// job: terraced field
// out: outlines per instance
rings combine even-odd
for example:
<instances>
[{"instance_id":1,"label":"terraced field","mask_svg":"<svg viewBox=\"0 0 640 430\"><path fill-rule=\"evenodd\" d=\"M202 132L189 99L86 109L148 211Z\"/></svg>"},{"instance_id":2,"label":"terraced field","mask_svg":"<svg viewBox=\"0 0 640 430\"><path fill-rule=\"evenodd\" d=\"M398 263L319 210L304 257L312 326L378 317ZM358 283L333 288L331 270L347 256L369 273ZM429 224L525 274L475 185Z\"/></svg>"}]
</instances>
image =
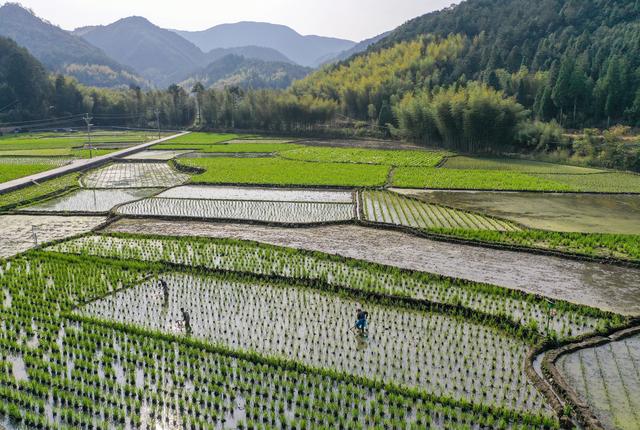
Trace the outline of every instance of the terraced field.
<instances>
[{"instance_id":1,"label":"terraced field","mask_svg":"<svg viewBox=\"0 0 640 430\"><path fill-rule=\"evenodd\" d=\"M189 175L175 171L167 163L115 163L100 169L92 171L85 175L81 180L83 185L88 188L148 188L169 187L182 184L190 179Z\"/></svg>"},{"instance_id":2,"label":"terraced field","mask_svg":"<svg viewBox=\"0 0 640 430\"><path fill-rule=\"evenodd\" d=\"M519 231L520 227L513 223L477 214L425 203L415 199L404 197L395 193L383 191L367 191L362 193L364 219L381 223L399 225L421 229L443 228L477 230L504 231Z\"/></svg>"},{"instance_id":3,"label":"terraced field","mask_svg":"<svg viewBox=\"0 0 640 430\"><path fill-rule=\"evenodd\" d=\"M640 334L636 336L609 343L598 347L580 350L572 354L561 357L558 367L569 384L577 393L592 409L605 428L629 430L640 428Z\"/></svg>"},{"instance_id":4,"label":"terraced field","mask_svg":"<svg viewBox=\"0 0 640 430\"><path fill-rule=\"evenodd\" d=\"M0 219L0 426L10 429L376 429L558 429L574 412L566 399L548 393L526 356L535 348L574 342L578 336L606 335L630 324L639 307L636 268L578 259L590 256L625 259L628 266L640 259L637 235L564 233L529 229L496 215L424 201L387 190L390 185L441 188L555 191L634 192L640 184L638 175L520 160L473 158L396 143L392 149L381 147L386 142L305 142L236 134L190 133L119 162L0 195L0 210L14 211ZM572 386L608 428L632 429L640 425L640 380L637 336L563 357L559 365ZM16 174L18 164L27 170L86 156L81 135L46 134L0 140L0 165L5 174ZM99 134L101 152L149 138L145 133ZM107 219L67 215L112 212L119 219L108 232L90 232ZM529 254L530 248L577 253L570 259ZM353 323L358 309L368 311L368 330L358 334ZM519 252L493 249L497 244L523 246ZM419 237L418 231L437 233L437 241ZM447 243L466 239L474 244ZM180 158L187 152L198 158Z\"/></svg>"}]
</instances>

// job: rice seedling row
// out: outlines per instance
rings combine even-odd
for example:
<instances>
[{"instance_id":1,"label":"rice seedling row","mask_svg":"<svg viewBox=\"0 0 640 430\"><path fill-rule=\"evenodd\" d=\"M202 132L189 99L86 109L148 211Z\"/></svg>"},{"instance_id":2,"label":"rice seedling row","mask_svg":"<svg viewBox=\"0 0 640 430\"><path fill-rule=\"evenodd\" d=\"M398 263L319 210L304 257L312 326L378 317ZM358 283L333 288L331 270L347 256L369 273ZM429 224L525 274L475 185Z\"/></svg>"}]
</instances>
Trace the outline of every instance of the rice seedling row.
<instances>
[{"instance_id":1,"label":"rice seedling row","mask_svg":"<svg viewBox=\"0 0 640 430\"><path fill-rule=\"evenodd\" d=\"M590 257L608 259L613 258L623 260L640 261L640 235L620 234L579 233L557 232L530 229L519 231L502 232L496 231L441 228L433 228L433 232L469 240L531 248L556 251L582 255Z\"/></svg>"},{"instance_id":2,"label":"rice seedling row","mask_svg":"<svg viewBox=\"0 0 640 430\"><path fill-rule=\"evenodd\" d=\"M473 230L508 231L519 231L520 227L510 222L468 212L425 203L415 199L404 197L398 194L384 191L366 191L362 192L364 215L365 219L370 221L400 225L421 229L446 228Z\"/></svg>"},{"instance_id":3,"label":"rice seedling row","mask_svg":"<svg viewBox=\"0 0 640 430\"><path fill-rule=\"evenodd\" d=\"M472 170L495 170L514 171L526 173L551 174L581 174L602 173L602 170L577 166L565 165L529 160L502 158L487 158L460 156L454 156L447 159L442 168L449 169Z\"/></svg>"},{"instance_id":4,"label":"rice seedling row","mask_svg":"<svg viewBox=\"0 0 640 430\"><path fill-rule=\"evenodd\" d=\"M190 153L192 151L186 150L147 150L125 157L125 159L130 160L156 160L167 161L176 158L176 157Z\"/></svg>"},{"instance_id":5,"label":"rice seedling row","mask_svg":"<svg viewBox=\"0 0 640 430\"><path fill-rule=\"evenodd\" d=\"M189 175L175 171L167 163L115 163L100 169L89 172L81 180L83 185L88 188L140 188L169 187L179 185L189 180Z\"/></svg>"},{"instance_id":6,"label":"rice seedling row","mask_svg":"<svg viewBox=\"0 0 640 430\"><path fill-rule=\"evenodd\" d=\"M580 350L574 353L561 357L558 363L561 372L569 384L575 389L578 394L591 408L602 423L608 429L619 429L628 430L640 428L640 336L631 337L593 348Z\"/></svg>"},{"instance_id":7,"label":"rice seedling row","mask_svg":"<svg viewBox=\"0 0 640 430\"><path fill-rule=\"evenodd\" d=\"M40 173L54 168L57 166L50 164L41 164L43 163L35 164L30 163L28 164L12 164L0 165L0 183L7 182L16 179Z\"/></svg>"},{"instance_id":8,"label":"rice seedling row","mask_svg":"<svg viewBox=\"0 0 640 430\"><path fill-rule=\"evenodd\" d=\"M198 186L191 186L187 185L170 189L159 194L158 197L165 198L203 199L220 200L242 200L265 201L300 202L335 203L353 203L354 198L352 191L300 189L264 188L234 187Z\"/></svg>"},{"instance_id":9,"label":"rice seedling row","mask_svg":"<svg viewBox=\"0 0 640 430\"><path fill-rule=\"evenodd\" d=\"M116 210L119 215L212 219L226 219L295 224L318 223L342 221L347 221L353 219L355 215L355 208L354 204L334 203L263 201L188 199L169 198L151 198L123 205Z\"/></svg>"},{"instance_id":10,"label":"rice seedling row","mask_svg":"<svg viewBox=\"0 0 640 430\"><path fill-rule=\"evenodd\" d=\"M182 332L180 310L189 309L193 335L211 342L236 349L240 348L301 361L313 366L328 368L373 379L419 388L435 394L521 410L545 412L545 400L528 381L523 369L527 346L525 342L505 336L494 329L437 314L428 314L364 303L371 316L370 341L361 341L349 330L353 323L353 313L360 305L355 300L284 285L261 284L181 274L162 275L171 291L165 302L161 288L155 280L87 305L80 311L84 315L171 332Z\"/></svg>"},{"instance_id":11,"label":"rice seedling row","mask_svg":"<svg viewBox=\"0 0 640 430\"><path fill-rule=\"evenodd\" d=\"M1 303L0 358L0 417L6 417L11 427L53 429L89 428L108 429L126 429L178 428L197 429L239 428L245 429L266 428L306 429L311 428L426 428L558 428L556 418L529 412L525 413L439 397L420 391L249 353L237 352L202 342L109 322L74 316L68 312L75 307L101 298L128 285L135 285L163 271L163 267L153 264L68 256L37 252L0 264Z\"/></svg>"},{"instance_id":12,"label":"rice seedling row","mask_svg":"<svg viewBox=\"0 0 640 430\"><path fill-rule=\"evenodd\" d=\"M51 251L76 254L176 264L202 268L280 277L320 281L329 285L369 294L424 300L434 303L464 307L495 316L504 316L544 336L567 338L588 333L621 323L622 318L590 308L558 302L553 313L549 312L548 303L545 299L497 287L458 281L422 273L401 270L348 259L333 258L322 253L308 253L267 245L254 246L246 243L226 240L171 238L154 238L114 235L92 235L64 242L50 247Z\"/></svg>"}]
</instances>

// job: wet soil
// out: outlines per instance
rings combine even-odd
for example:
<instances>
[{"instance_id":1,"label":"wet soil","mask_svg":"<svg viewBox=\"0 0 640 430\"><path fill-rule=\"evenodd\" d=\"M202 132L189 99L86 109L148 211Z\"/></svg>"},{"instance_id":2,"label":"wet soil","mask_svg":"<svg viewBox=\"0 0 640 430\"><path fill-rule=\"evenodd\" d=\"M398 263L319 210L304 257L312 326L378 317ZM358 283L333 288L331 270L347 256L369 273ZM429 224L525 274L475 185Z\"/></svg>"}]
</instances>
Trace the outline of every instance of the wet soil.
<instances>
[{"instance_id":1,"label":"wet soil","mask_svg":"<svg viewBox=\"0 0 640 430\"><path fill-rule=\"evenodd\" d=\"M417 237L409 234L350 225L342 225L292 229L288 228L220 223L190 222L176 222L138 219L134 220L121 220L106 229L110 232L120 232L184 236L196 236L250 240L277 245L324 252L415 270L423 271L537 293L553 298L566 300L628 315L640 315L640 270L590 262L583 262L522 252L496 250L474 246L441 242Z\"/></svg>"}]
</instances>

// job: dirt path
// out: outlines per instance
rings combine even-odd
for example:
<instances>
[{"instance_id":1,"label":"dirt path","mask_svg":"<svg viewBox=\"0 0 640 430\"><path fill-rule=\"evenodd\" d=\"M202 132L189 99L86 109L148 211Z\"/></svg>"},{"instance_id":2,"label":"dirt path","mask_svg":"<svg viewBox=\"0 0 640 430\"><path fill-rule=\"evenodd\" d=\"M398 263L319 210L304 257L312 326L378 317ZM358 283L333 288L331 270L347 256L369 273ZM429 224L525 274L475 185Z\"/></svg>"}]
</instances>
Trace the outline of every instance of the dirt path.
<instances>
[{"instance_id":1,"label":"dirt path","mask_svg":"<svg viewBox=\"0 0 640 430\"><path fill-rule=\"evenodd\" d=\"M424 271L543 294L550 297L598 307L604 309L632 315L640 315L640 270L531 254L519 252L495 250L465 245L445 243L422 238L399 232L373 229L351 225L329 226L299 229L231 224L192 222L171 222L156 220L122 220L108 227L106 231L184 236L198 236L250 240L277 245L324 252L410 269Z\"/></svg>"}]
</instances>

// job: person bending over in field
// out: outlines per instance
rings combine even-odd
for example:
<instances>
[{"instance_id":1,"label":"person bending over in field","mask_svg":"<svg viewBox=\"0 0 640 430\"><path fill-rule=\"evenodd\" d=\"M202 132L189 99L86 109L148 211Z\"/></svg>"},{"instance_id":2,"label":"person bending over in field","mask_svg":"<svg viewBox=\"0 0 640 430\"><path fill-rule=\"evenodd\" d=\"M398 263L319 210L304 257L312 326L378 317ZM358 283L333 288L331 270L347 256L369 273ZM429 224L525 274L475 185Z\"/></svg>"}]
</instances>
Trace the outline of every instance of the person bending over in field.
<instances>
[{"instance_id":1,"label":"person bending over in field","mask_svg":"<svg viewBox=\"0 0 640 430\"><path fill-rule=\"evenodd\" d=\"M190 322L190 316L188 312L183 309L185 308L181 308L180 310L182 315L185 331L187 335L191 335L192 331L192 328Z\"/></svg>"},{"instance_id":2,"label":"person bending over in field","mask_svg":"<svg viewBox=\"0 0 640 430\"><path fill-rule=\"evenodd\" d=\"M164 279L160 279L160 281L159 282L163 290L163 304L165 307L168 306L169 298L169 288L167 283Z\"/></svg>"},{"instance_id":3,"label":"person bending over in field","mask_svg":"<svg viewBox=\"0 0 640 430\"><path fill-rule=\"evenodd\" d=\"M368 312L365 311L361 309L357 309L356 316L356 322L355 327L359 332L360 335L363 336L366 334L366 329L368 325Z\"/></svg>"}]
</instances>

